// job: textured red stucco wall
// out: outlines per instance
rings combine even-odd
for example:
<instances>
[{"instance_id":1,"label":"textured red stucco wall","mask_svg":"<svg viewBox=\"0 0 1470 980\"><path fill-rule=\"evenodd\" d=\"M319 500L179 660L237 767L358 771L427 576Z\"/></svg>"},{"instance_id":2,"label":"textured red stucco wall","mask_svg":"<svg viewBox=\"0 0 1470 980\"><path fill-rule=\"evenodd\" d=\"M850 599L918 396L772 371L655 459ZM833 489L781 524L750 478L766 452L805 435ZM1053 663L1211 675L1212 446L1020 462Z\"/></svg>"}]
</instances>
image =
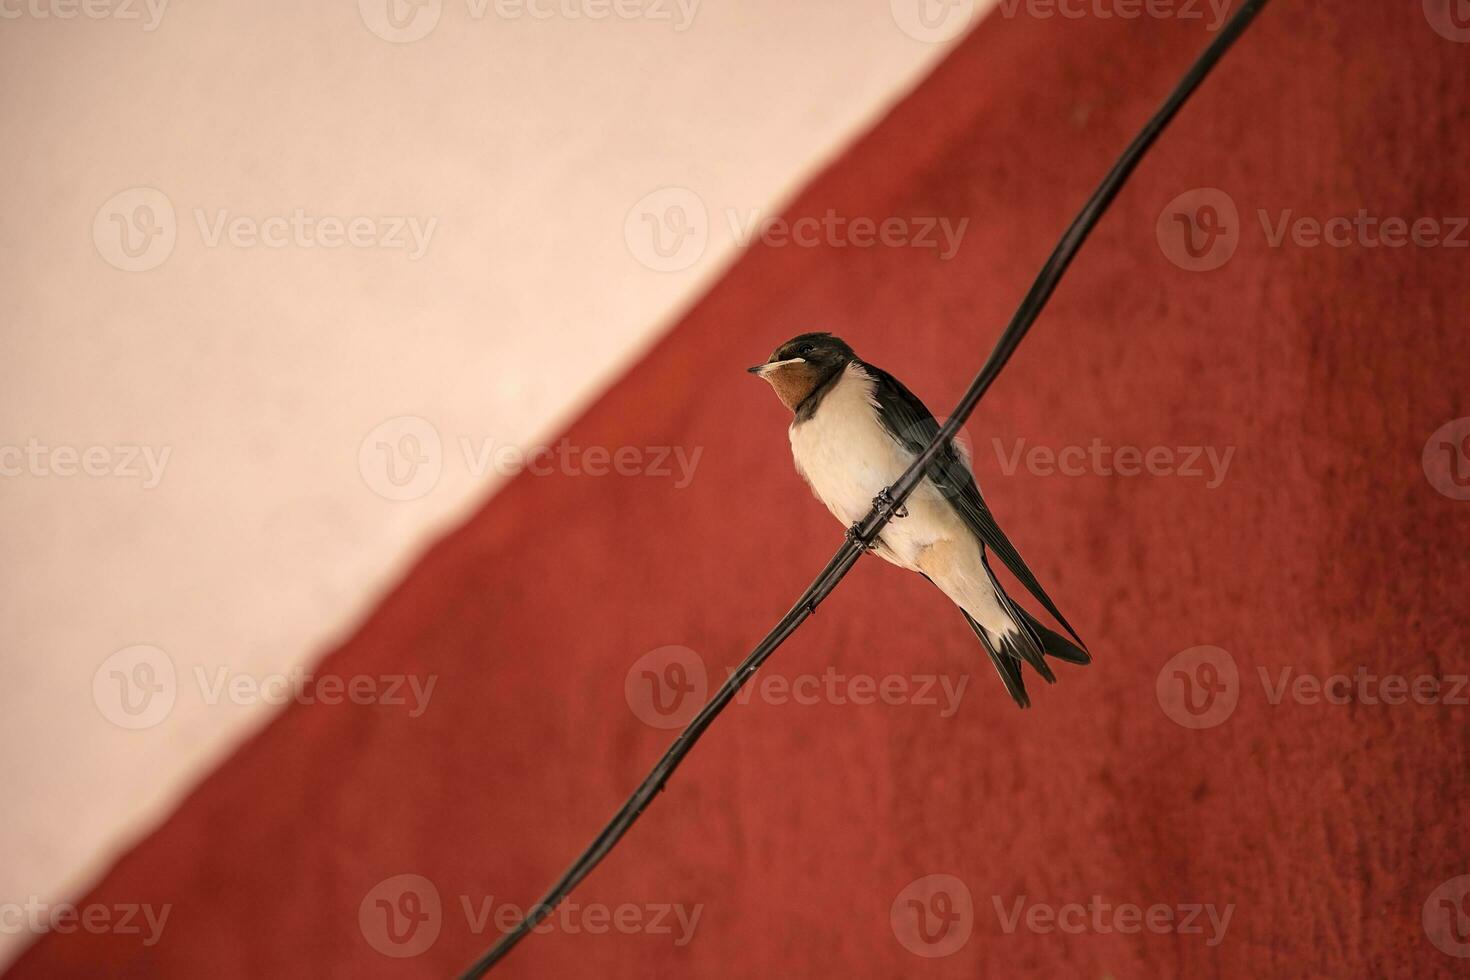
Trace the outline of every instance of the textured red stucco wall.
<instances>
[{"instance_id":1,"label":"textured red stucco wall","mask_svg":"<svg viewBox=\"0 0 1470 980\"><path fill-rule=\"evenodd\" d=\"M969 677L955 713L925 704L782 703L757 696L723 716L622 845L575 894L570 927L533 937L505 963L504 976L1451 976L1470 965L1431 943L1422 915L1452 953L1470 918L1449 919L1434 890L1470 870L1465 788L1470 705L1383 703L1373 682L1340 705L1273 691L1282 676L1451 676L1466 673L1470 504L1437 491L1420 460L1432 432L1470 411L1470 251L1451 247L1273 246L1258 216L1438 218L1470 214L1470 47L1435 33L1419 2L1310 5L1277 0L1159 144L1094 236L1033 334L968 427L980 479L994 510L1097 655L1019 711L1009 703L957 612L919 578L868 559L765 670L771 676ZM530 902L599 828L672 738L631 711L624 682L638 658L667 644L691 648L718 682L831 553L840 531L792 472L781 406L741 369L796 331L834 329L944 412L977 366L1069 217L1209 35L1203 21L993 16L904 104L802 195L791 214L971 219L952 261L921 248L756 247L669 336L566 433L575 445L702 449L689 486L661 477L522 476L432 550L321 672L438 676L429 710L416 719L397 706L294 707L240 751L111 872L87 902L172 904L162 941L147 948L134 936L50 935L23 956L12 976L442 976L464 966L494 936L464 912ZM1202 476L1003 471L1019 439L1028 447L1205 447L1233 454L1218 487ZM1166 205L1196 187L1222 190L1239 215L1204 197L1236 240L1233 257L1212 272L1178 266ZM441 902L433 944L414 957L385 957L379 883L404 873L431 881ZM929 947L913 937L906 887L929 874L962 881L974 910ZM620 904L701 906L691 942L658 932L590 934ZM1119 932L1118 905L1230 908L1225 930ZM1228 686L1193 729L1176 672ZM948 880L929 910L964 909L964 895ZM1043 929L1048 908L1070 929Z\"/></svg>"}]
</instances>

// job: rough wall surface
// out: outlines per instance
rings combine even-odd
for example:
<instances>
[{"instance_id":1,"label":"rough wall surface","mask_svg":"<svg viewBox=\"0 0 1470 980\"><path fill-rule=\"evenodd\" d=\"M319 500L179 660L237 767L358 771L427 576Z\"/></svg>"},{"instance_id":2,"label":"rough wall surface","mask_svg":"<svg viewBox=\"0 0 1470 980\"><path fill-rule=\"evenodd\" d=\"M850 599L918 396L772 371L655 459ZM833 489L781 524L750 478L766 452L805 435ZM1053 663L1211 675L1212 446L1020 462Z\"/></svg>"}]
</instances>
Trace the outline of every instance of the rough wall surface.
<instances>
[{"instance_id":1,"label":"rough wall surface","mask_svg":"<svg viewBox=\"0 0 1470 980\"><path fill-rule=\"evenodd\" d=\"M1383 678L1465 674L1470 502L1453 499L1455 469L1427 478L1421 455L1435 430L1468 413L1470 252L1452 247L1305 244L1290 223L1346 215L1446 219L1468 213L1470 49L1433 31L1419 4L1356 2L1325 8L1278 2L1266 13L1147 159L968 428L979 477L995 512L1097 656L1019 711L1010 704L958 614L921 579L866 559L764 674L965 679L960 705L853 703L851 682L807 705L760 692L723 716L625 841L577 892L569 925L529 939L504 966L505 976L1450 976L1467 964L1431 943L1423 916L1434 890L1470 870L1465 792L1470 709L1450 684L1430 704L1394 703ZM479 913L532 900L597 831L673 736L639 720L636 660L668 644L690 648L716 684L831 553L840 531L791 470L781 406L741 370L797 331L832 328L943 412L958 395L1077 206L1210 35L1200 20L1037 19L996 14L870 135L807 190L788 215L970 219L959 250L944 262L930 248L757 246L655 350L565 434L570 445L701 450L693 478L524 474L432 550L320 673L436 676L430 707L296 706L203 783L165 826L124 858L86 902L172 904L161 941L82 932L44 937L16 964L11 976L442 976L465 965L495 934ZM386 957L378 884L403 873L431 881L440 901L435 941L415 957ZM599 935L589 905L700 908L691 940L650 930ZM1216 270L1192 271L1170 203L1197 187L1224 194L1186 199L1197 246L1215 226L1235 252ZM1100 447L1170 448L1172 463L1138 475ZM904 889L925 875L949 875L929 900L917 940ZM1056 473L1032 448L1087 447L1081 475ZM1169 906L1173 927L1127 932L1126 906ZM1443 947L1470 953L1470 920L1429 917ZM1348 675L1346 705L1310 693L1334 675ZM1196 902L1230 920L1177 928Z\"/></svg>"}]
</instances>

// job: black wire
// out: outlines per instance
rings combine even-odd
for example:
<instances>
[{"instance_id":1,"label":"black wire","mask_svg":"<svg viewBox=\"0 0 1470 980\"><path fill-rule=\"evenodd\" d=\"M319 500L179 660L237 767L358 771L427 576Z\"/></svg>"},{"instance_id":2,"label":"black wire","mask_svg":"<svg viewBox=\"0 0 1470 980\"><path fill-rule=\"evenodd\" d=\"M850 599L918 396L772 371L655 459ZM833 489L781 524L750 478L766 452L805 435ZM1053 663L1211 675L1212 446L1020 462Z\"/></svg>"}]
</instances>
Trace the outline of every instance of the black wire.
<instances>
[{"instance_id":1,"label":"black wire","mask_svg":"<svg viewBox=\"0 0 1470 980\"><path fill-rule=\"evenodd\" d=\"M988 358L937 435L881 498L791 608L697 714L601 833L511 932L506 933L462 975L462 980L476 980L498 962L602 860L648 805L698 739L755 672L835 588L921 480L934 456L954 437L999 374L1047 302L1089 233L1167 124L1267 3L1263 0L1246 0L1114 165L1062 237Z\"/></svg>"}]
</instances>

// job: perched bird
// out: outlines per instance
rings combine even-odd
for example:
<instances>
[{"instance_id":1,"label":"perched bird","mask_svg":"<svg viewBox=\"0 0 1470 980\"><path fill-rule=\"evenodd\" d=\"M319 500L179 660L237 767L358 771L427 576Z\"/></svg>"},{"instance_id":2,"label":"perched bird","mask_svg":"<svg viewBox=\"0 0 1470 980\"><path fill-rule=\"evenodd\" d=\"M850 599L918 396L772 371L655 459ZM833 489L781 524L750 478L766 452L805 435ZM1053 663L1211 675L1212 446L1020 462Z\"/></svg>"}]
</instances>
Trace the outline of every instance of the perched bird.
<instances>
[{"instance_id":1,"label":"perched bird","mask_svg":"<svg viewBox=\"0 0 1470 980\"><path fill-rule=\"evenodd\" d=\"M951 444L942 450L900 510L885 526L872 549L887 561L925 576L958 606L988 654L1012 698L1023 708L1030 705L1019 665L1025 661L1050 684L1056 682L1045 655L1079 665L1092 660L1078 634L1063 617L997 523L982 498L964 455ZM766 363L747 369L767 381L794 416L788 431L796 468L818 498L844 525L855 526L939 431L939 425L923 403L892 375L858 358L846 342L829 333L807 333L780 345ZM1008 596L990 568L986 551L993 551L1073 640L1046 627Z\"/></svg>"}]
</instances>

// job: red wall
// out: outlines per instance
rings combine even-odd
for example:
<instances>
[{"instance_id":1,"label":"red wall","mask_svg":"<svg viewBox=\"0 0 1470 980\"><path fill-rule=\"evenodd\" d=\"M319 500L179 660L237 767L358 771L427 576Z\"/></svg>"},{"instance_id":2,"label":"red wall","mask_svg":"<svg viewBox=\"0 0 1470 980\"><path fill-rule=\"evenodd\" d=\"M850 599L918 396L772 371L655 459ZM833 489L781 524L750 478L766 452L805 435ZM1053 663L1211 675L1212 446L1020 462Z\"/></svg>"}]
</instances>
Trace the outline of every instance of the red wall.
<instances>
[{"instance_id":1,"label":"red wall","mask_svg":"<svg viewBox=\"0 0 1470 980\"><path fill-rule=\"evenodd\" d=\"M1020 711L1009 702L960 616L920 578L867 559L765 670L768 675L940 675L969 683L952 717L929 705L747 702L724 715L626 840L575 894L577 928L532 937L504 964L504 976L1449 976L1470 964L1435 948L1420 918L1436 887L1470 870L1465 792L1470 705L1273 702L1259 674L1453 676L1466 669L1470 504L1438 493L1420 463L1430 433L1470 411L1470 250L1271 245L1256 215L1418 217L1470 215L1470 48L1435 34L1417 2L1309 5L1277 0L1164 137L1087 246L1042 320L968 427L980 479L994 510L1096 655ZM565 434L576 446L675 446L703 452L687 488L661 477L522 476L431 550L321 672L437 676L430 708L295 706L200 785L167 823L119 862L86 902L172 904L163 937L51 935L31 947L11 976L446 976L494 938L471 930L460 901L528 904L587 842L672 739L630 711L624 680L642 654L670 644L691 648L719 681L832 552L841 531L792 472L781 405L742 369L800 330L834 329L945 412L979 364L1068 219L1210 35L1200 21L1005 18L996 14L904 103L803 194L791 214L970 218L959 254L945 263L927 249L756 247L664 340ZM993 440L1039 446L1234 447L1222 484L1191 476L1003 474ZM1021 896L1024 908L1082 903L1234 906L1225 934L1119 933L1114 911L1074 933L1002 927ZM1200 186L1224 190L1239 210L1235 255L1216 271L1191 272L1171 262L1155 231L1170 200ZM372 946L374 886L400 873L426 877L441 897L438 938L417 957L385 957ZM931 873L959 878L971 896L970 938L952 956L923 958L903 946L905 887ZM1223 649L1236 670L1234 713L1210 728L1179 725L1172 657L1203 644ZM588 935L586 905L703 905L691 943L658 933Z\"/></svg>"}]
</instances>

